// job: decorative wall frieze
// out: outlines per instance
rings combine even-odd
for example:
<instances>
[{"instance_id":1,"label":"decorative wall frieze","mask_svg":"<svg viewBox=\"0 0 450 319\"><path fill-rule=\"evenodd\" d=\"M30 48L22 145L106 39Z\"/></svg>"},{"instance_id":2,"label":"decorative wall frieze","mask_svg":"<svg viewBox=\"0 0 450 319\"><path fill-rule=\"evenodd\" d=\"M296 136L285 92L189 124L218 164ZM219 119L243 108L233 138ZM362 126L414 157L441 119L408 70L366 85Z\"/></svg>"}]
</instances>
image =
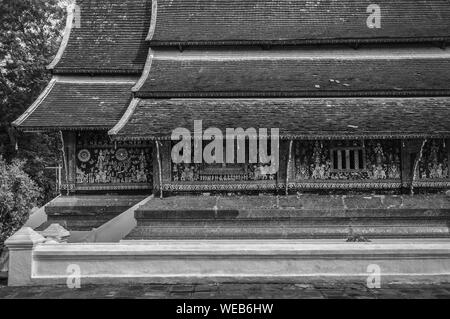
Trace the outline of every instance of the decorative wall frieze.
<instances>
[{"instance_id":1,"label":"decorative wall frieze","mask_svg":"<svg viewBox=\"0 0 450 319\"><path fill-rule=\"evenodd\" d=\"M200 191L242 191L265 190L272 190L283 189L283 183L265 182L259 183L255 182L239 183L176 183L173 182L164 184L163 190L170 191L193 191L191 192Z\"/></svg>"},{"instance_id":2,"label":"decorative wall frieze","mask_svg":"<svg viewBox=\"0 0 450 319\"><path fill-rule=\"evenodd\" d=\"M401 182L395 181L371 182L333 182L327 181L325 182L305 182L289 183L289 189L342 189L395 189L401 187Z\"/></svg>"},{"instance_id":3,"label":"decorative wall frieze","mask_svg":"<svg viewBox=\"0 0 450 319\"><path fill-rule=\"evenodd\" d=\"M102 190L148 190L153 188L151 184L144 184L140 183L142 184L97 184L89 185L77 184L74 189L75 190L81 191Z\"/></svg>"},{"instance_id":4,"label":"decorative wall frieze","mask_svg":"<svg viewBox=\"0 0 450 319\"><path fill-rule=\"evenodd\" d=\"M448 179L450 174L449 169L449 152L448 147L449 147L444 139L433 139L425 142L422 153L422 156L419 162L417 169L418 169L417 176L419 180L428 181L432 182L433 180Z\"/></svg>"},{"instance_id":5,"label":"decorative wall frieze","mask_svg":"<svg viewBox=\"0 0 450 319\"><path fill-rule=\"evenodd\" d=\"M294 146L294 164L289 172L292 179L298 182L302 182L314 180L340 180L358 181L383 180L400 180L401 176L400 157L400 141L396 140L353 140L331 141L324 140L322 141L295 141Z\"/></svg>"},{"instance_id":6,"label":"decorative wall frieze","mask_svg":"<svg viewBox=\"0 0 450 319\"><path fill-rule=\"evenodd\" d=\"M150 189L153 182L152 161L152 146L147 142L111 142L105 133L87 132L77 133L76 150L76 190L83 190L124 189Z\"/></svg>"}]
</instances>

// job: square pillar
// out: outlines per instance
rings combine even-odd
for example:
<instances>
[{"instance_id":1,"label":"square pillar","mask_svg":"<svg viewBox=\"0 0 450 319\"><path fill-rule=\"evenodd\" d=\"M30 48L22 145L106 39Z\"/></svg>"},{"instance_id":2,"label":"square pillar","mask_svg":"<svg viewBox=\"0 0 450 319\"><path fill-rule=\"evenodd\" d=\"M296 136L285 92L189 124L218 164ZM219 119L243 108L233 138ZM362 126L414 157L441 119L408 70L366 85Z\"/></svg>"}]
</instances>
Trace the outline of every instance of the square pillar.
<instances>
[{"instance_id":1,"label":"square pillar","mask_svg":"<svg viewBox=\"0 0 450 319\"><path fill-rule=\"evenodd\" d=\"M4 242L9 251L9 260L8 283L9 286L26 286L32 284L32 271L33 263L32 256L34 247L38 244L45 242L45 238L27 226L19 230Z\"/></svg>"},{"instance_id":2,"label":"square pillar","mask_svg":"<svg viewBox=\"0 0 450 319\"><path fill-rule=\"evenodd\" d=\"M412 180L414 172L414 167L415 161L417 156L420 151L422 140L416 139L406 139L401 141L401 171L402 187L410 187Z\"/></svg>"},{"instance_id":3,"label":"square pillar","mask_svg":"<svg viewBox=\"0 0 450 319\"><path fill-rule=\"evenodd\" d=\"M447 156L447 179L449 179L450 181L450 139L446 139L445 144L446 142Z\"/></svg>"},{"instance_id":4,"label":"square pillar","mask_svg":"<svg viewBox=\"0 0 450 319\"><path fill-rule=\"evenodd\" d=\"M67 165L67 167L64 167L64 176L67 174L65 178L66 189L69 191L73 191L75 189L76 177L76 133L74 132L66 131L62 133L63 137L64 145L64 152L65 156L64 165Z\"/></svg>"},{"instance_id":5,"label":"square pillar","mask_svg":"<svg viewBox=\"0 0 450 319\"><path fill-rule=\"evenodd\" d=\"M283 183L285 183L286 179L287 168L287 164L289 156L289 140L280 140L279 149L279 165L278 178L278 182ZM292 181L293 179L292 169L295 157L293 155L292 159L293 163L291 163L291 167L289 179L290 180ZM294 144L295 146L295 142L294 140Z\"/></svg>"},{"instance_id":6,"label":"square pillar","mask_svg":"<svg viewBox=\"0 0 450 319\"><path fill-rule=\"evenodd\" d=\"M162 172L161 170L162 182L163 185L171 182L171 141L160 141L160 152L161 164ZM160 188L159 173L159 167L158 163L156 147L153 147L153 189L155 193Z\"/></svg>"}]
</instances>

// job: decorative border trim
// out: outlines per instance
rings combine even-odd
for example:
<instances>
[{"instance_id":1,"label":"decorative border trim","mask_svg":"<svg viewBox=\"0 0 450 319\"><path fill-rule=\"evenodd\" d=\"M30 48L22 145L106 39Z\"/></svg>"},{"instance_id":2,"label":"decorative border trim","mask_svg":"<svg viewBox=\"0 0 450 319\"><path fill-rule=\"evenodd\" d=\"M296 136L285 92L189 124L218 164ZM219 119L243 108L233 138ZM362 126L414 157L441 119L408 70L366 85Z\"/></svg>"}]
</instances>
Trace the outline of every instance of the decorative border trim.
<instances>
[{"instance_id":1,"label":"decorative border trim","mask_svg":"<svg viewBox=\"0 0 450 319\"><path fill-rule=\"evenodd\" d=\"M363 182L359 181L354 182L299 182L289 183L288 186L289 189L392 189L401 188L402 185L400 181L390 181L392 182L384 181L383 182L371 181Z\"/></svg>"},{"instance_id":2,"label":"decorative border trim","mask_svg":"<svg viewBox=\"0 0 450 319\"><path fill-rule=\"evenodd\" d=\"M79 184L75 184L74 188L71 189L76 191L93 190L146 190L154 188L149 184L99 184L87 185Z\"/></svg>"},{"instance_id":3,"label":"decorative border trim","mask_svg":"<svg viewBox=\"0 0 450 319\"><path fill-rule=\"evenodd\" d=\"M61 186L61 190L64 190L71 191L75 190L76 187L74 183L62 183Z\"/></svg>"},{"instance_id":4,"label":"decorative border trim","mask_svg":"<svg viewBox=\"0 0 450 319\"><path fill-rule=\"evenodd\" d=\"M225 46L246 45L288 45L323 44L351 44L356 45L374 43L402 43L425 42L441 42L445 43L450 41L450 37L439 37L397 38L345 38L323 39L304 39L282 40L270 40L266 41L258 40L221 40L217 41L207 40L170 41L157 40L153 40L153 33L151 38L147 38L151 45L156 47L161 46L202 46L221 45Z\"/></svg>"},{"instance_id":5,"label":"decorative border trim","mask_svg":"<svg viewBox=\"0 0 450 319\"><path fill-rule=\"evenodd\" d=\"M85 75L90 76L94 74L128 74L126 75L132 74L140 76L142 72L142 68L126 69L111 69L91 68L87 68L85 69L81 68L59 67L57 68L52 70L53 74L62 74L60 75L74 74Z\"/></svg>"},{"instance_id":6,"label":"decorative border trim","mask_svg":"<svg viewBox=\"0 0 450 319\"><path fill-rule=\"evenodd\" d=\"M36 133L41 132L51 132L56 131L54 132L61 131L88 131L92 130L97 131L107 131L112 128L111 127L101 126L97 126L93 127L87 126L67 127L68 126L63 127L59 126L51 127L46 126L40 127L35 126L33 127L29 127L20 126L15 128L17 129L24 132L32 132Z\"/></svg>"},{"instance_id":7,"label":"decorative border trim","mask_svg":"<svg viewBox=\"0 0 450 319\"><path fill-rule=\"evenodd\" d=\"M136 108L139 104L140 103L140 99L138 98L134 98L130 103L126 111L119 121L113 128L108 131L108 135L116 135L128 122L132 115L133 115Z\"/></svg>"},{"instance_id":8,"label":"decorative border trim","mask_svg":"<svg viewBox=\"0 0 450 319\"><path fill-rule=\"evenodd\" d=\"M55 73L54 77L58 83L83 84L105 84L130 85L130 87L136 83L139 78L134 76L112 75L101 75L89 76L89 77L81 75L56 75Z\"/></svg>"},{"instance_id":9,"label":"decorative border trim","mask_svg":"<svg viewBox=\"0 0 450 319\"><path fill-rule=\"evenodd\" d=\"M132 92L135 92L136 97L139 97L137 92L138 92L145 83L150 73L151 68L154 55L153 49L149 48L148 54L146 62L144 69L140 78L133 88L132 87Z\"/></svg>"},{"instance_id":10,"label":"decorative border trim","mask_svg":"<svg viewBox=\"0 0 450 319\"><path fill-rule=\"evenodd\" d=\"M157 17L157 10L158 6L157 4L157 0L152 0L152 7L150 25L148 34L146 38L146 41L151 41L154 35L156 27Z\"/></svg>"},{"instance_id":11,"label":"decorative border trim","mask_svg":"<svg viewBox=\"0 0 450 319\"><path fill-rule=\"evenodd\" d=\"M448 132L426 133L395 133L391 132L377 133L366 133L368 134L361 133L355 134L341 133L337 132L333 134L310 134L306 135L302 134L286 134L280 133L279 137L282 140L338 140L361 139L402 139L425 138L450 138L450 131ZM166 141L171 141L171 136L167 136L139 135L116 135L121 132L117 132L110 137L114 140L126 141L149 140L153 141L157 140Z\"/></svg>"},{"instance_id":12,"label":"decorative border trim","mask_svg":"<svg viewBox=\"0 0 450 319\"><path fill-rule=\"evenodd\" d=\"M255 182L241 183L232 183L226 184L220 183L216 184L188 183L165 183L163 187L163 191L235 191L258 190L281 190L285 188L285 183L276 183L272 182L262 183ZM369 182L298 182L288 183L289 190L306 189L398 189L404 186L401 182L393 181L385 181L381 182L371 181ZM70 190L141 190L154 189L150 184L141 185L137 184L93 185L88 185L77 184L68 186ZM435 188L443 188L450 187L450 181L430 182L432 181L422 182L414 182L414 187ZM62 189L67 189L67 185L63 185ZM155 184L155 189L159 190L159 186Z\"/></svg>"},{"instance_id":13,"label":"decorative border trim","mask_svg":"<svg viewBox=\"0 0 450 319\"><path fill-rule=\"evenodd\" d=\"M450 96L450 89L446 90L419 90L397 91L304 91L300 92L294 91L289 92L281 91L249 92L251 91L241 92L211 91L205 92L200 92L160 91L149 91L137 92L142 85L133 89L135 93L136 97L145 98L264 98L284 97L293 98L313 98L344 97L445 97Z\"/></svg>"},{"instance_id":14,"label":"decorative border trim","mask_svg":"<svg viewBox=\"0 0 450 319\"><path fill-rule=\"evenodd\" d=\"M47 67L47 69L52 70L53 70L58 63L59 63L66 48L68 44L71 32L73 25L74 16L76 3L76 0L72 3L67 6L67 16L65 29L63 34L63 38L60 46L56 55L53 60Z\"/></svg>"},{"instance_id":15,"label":"decorative border trim","mask_svg":"<svg viewBox=\"0 0 450 319\"><path fill-rule=\"evenodd\" d=\"M446 181L441 181L443 180L437 181L422 181L418 180L420 181L414 181L413 183L413 187L417 187L432 188L445 188L450 187L450 180Z\"/></svg>"},{"instance_id":16,"label":"decorative border trim","mask_svg":"<svg viewBox=\"0 0 450 319\"><path fill-rule=\"evenodd\" d=\"M200 182L198 183L188 183L166 182L163 187L163 191L235 191L258 190L285 190L286 184L282 182L278 183L274 182L264 182L252 181L254 182L240 183L227 183L205 184ZM402 187L401 181L358 181L352 182L323 181L319 182L296 182L288 183L288 190L305 189L397 189ZM156 189L160 189L157 185Z\"/></svg>"},{"instance_id":17,"label":"decorative border trim","mask_svg":"<svg viewBox=\"0 0 450 319\"><path fill-rule=\"evenodd\" d=\"M34 112L51 91L56 83L57 82L55 77L53 77L44 90L29 108L17 119L11 124L14 126L19 126Z\"/></svg>"},{"instance_id":18,"label":"decorative border trim","mask_svg":"<svg viewBox=\"0 0 450 319\"><path fill-rule=\"evenodd\" d=\"M229 183L205 184L200 182L196 183L185 183L165 182L163 188L164 191L233 191L258 190L273 190L282 189L285 185L281 183L270 182L264 183L259 183L256 181L253 182L241 183ZM159 189L158 185L156 188Z\"/></svg>"}]
</instances>

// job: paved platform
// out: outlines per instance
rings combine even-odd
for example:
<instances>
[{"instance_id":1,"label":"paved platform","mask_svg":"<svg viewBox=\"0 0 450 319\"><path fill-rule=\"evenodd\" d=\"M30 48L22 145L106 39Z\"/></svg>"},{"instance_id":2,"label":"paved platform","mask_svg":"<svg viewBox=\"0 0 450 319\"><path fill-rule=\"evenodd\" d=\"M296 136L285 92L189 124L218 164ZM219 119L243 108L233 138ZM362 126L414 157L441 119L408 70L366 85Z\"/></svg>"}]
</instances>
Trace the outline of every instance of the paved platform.
<instances>
[{"instance_id":1,"label":"paved platform","mask_svg":"<svg viewBox=\"0 0 450 319\"><path fill-rule=\"evenodd\" d=\"M413 196L407 195L371 195L367 194L349 195L327 195L303 194L284 196L277 196L262 194L261 195L245 196L235 195L209 196L195 195L187 196L170 196L162 199L156 198L139 208L137 211L142 212L163 212L167 213L174 212L211 212L216 211L251 212L292 210L305 212L312 211L332 212L347 211L358 209L389 209L393 210L397 208L409 209L450 209L450 197L443 194L417 194Z\"/></svg>"},{"instance_id":2,"label":"paved platform","mask_svg":"<svg viewBox=\"0 0 450 319\"><path fill-rule=\"evenodd\" d=\"M357 282L338 283L334 282L308 283L272 283L268 284L256 283L214 283L208 284L204 283L176 285L157 284L121 285L82 285L80 289L70 289L65 286L29 287L6 287L6 281L0 281L0 299L12 299L16 298L25 299L41 298L64 299L68 298L81 299L93 299L97 298L106 299L122 298L147 299L258 299L262 298L275 299L333 299L337 298L354 299L421 299L425 298L438 299L450 299L450 283L437 285L425 284L417 285L406 283L391 283L378 289L370 289L366 287L365 283Z\"/></svg>"},{"instance_id":3,"label":"paved platform","mask_svg":"<svg viewBox=\"0 0 450 319\"><path fill-rule=\"evenodd\" d=\"M128 235L127 239L299 239L311 238L318 239L325 238L344 239L355 233L370 238L450 238L450 197L443 194L409 195L327 195L301 194L301 195L279 196L264 195L256 196L174 196L161 199L155 198L136 210L137 227Z\"/></svg>"}]
</instances>

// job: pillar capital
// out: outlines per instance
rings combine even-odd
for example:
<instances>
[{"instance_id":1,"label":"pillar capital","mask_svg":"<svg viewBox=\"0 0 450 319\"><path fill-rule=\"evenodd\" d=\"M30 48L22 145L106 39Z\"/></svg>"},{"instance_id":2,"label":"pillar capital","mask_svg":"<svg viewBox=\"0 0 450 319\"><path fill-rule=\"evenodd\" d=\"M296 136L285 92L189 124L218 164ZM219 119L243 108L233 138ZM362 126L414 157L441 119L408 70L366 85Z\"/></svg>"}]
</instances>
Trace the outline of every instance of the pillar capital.
<instances>
[{"instance_id":1,"label":"pillar capital","mask_svg":"<svg viewBox=\"0 0 450 319\"><path fill-rule=\"evenodd\" d=\"M41 235L29 227L23 227L11 236L5 241L5 246L10 250L15 250L32 249L36 244L44 242L45 238Z\"/></svg>"}]
</instances>

